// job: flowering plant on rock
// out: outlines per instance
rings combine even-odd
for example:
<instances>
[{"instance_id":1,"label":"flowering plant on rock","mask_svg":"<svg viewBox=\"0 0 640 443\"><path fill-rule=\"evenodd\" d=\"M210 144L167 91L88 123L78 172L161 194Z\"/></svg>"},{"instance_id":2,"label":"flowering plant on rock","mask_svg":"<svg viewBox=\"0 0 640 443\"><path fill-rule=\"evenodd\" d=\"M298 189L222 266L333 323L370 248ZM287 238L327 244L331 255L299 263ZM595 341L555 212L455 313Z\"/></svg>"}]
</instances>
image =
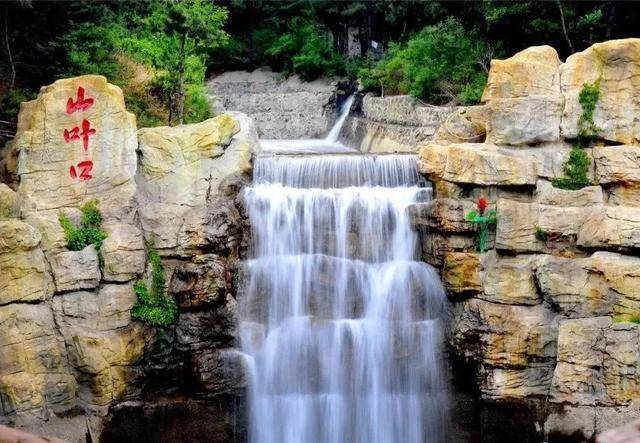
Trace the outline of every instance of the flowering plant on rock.
<instances>
[{"instance_id":1,"label":"flowering plant on rock","mask_svg":"<svg viewBox=\"0 0 640 443\"><path fill-rule=\"evenodd\" d=\"M489 231L495 227L497 223L497 212L494 210L487 210L488 206L488 200L482 196L477 202L477 209L469 212L466 216L466 220L473 223L477 229L477 240L476 247L479 252L487 252L487 244L486 246Z\"/></svg>"}]
</instances>

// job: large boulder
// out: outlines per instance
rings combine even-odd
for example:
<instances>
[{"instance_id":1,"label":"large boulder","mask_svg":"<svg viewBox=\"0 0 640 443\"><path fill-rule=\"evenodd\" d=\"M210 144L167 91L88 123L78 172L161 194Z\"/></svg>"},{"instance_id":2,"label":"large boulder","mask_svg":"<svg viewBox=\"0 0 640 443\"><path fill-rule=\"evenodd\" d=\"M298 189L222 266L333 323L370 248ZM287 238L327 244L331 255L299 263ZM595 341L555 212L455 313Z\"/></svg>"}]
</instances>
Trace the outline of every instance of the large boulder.
<instances>
[{"instance_id":1,"label":"large boulder","mask_svg":"<svg viewBox=\"0 0 640 443\"><path fill-rule=\"evenodd\" d=\"M54 289L53 280L49 271L43 252L39 247L41 236L39 232L31 226L18 220L0 220L0 305L18 301L25 302L32 302L45 300L52 294Z\"/></svg>"},{"instance_id":2,"label":"large boulder","mask_svg":"<svg viewBox=\"0 0 640 443\"><path fill-rule=\"evenodd\" d=\"M537 283L546 302L563 314L572 318L627 314L632 316L640 311L640 258L608 252L600 251L587 258L572 259L548 255L540 258L537 263L536 274Z\"/></svg>"},{"instance_id":3,"label":"large boulder","mask_svg":"<svg viewBox=\"0 0 640 443\"><path fill-rule=\"evenodd\" d=\"M602 129L597 134L607 140L624 144L632 144L640 141L640 127L637 116L640 111L640 79L640 39L614 40L595 44L584 51L571 55L560 68L561 87L565 100L560 129L563 137L572 138L578 136L578 119L582 112L582 108L577 99L584 83L600 82L600 95L594 114L594 124Z\"/></svg>"},{"instance_id":4,"label":"large boulder","mask_svg":"<svg viewBox=\"0 0 640 443\"><path fill-rule=\"evenodd\" d=\"M246 117L241 114L224 114L201 123L172 128L164 127L141 129L139 133L140 147L140 169L138 177L138 198L143 229L149 241L152 236L156 247L163 250L185 251L213 245L217 235L227 236L227 232L221 232L238 224L236 211L232 201L224 196L225 179L249 172L251 152L258 145L255 131Z\"/></svg>"},{"instance_id":5,"label":"large boulder","mask_svg":"<svg viewBox=\"0 0 640 443\"><path fill-rule=\"evenodd\" d=\"M482 97L487 113L486 122L487 142L503 145L519 145L559 140L559 129L564 101L560 91L560 61L555 50L548 46L529 47L506 60L492 60L487 85Z\"/></svg>"},{"instance_id":6,"label":"large boulder","mask_svg":"<svg viewBox=\"0 0 640 443\"><path fill-rule=\"evenodd\" d=\"M637 366L640 356L640 325L632 323L612 323L610 316L565 320L560 323L558 341L558 363L555 369L551 393L551 401L587 405L625 405L640 396L640 371Z\"/></svg>"},{"instance_id":7,"label":"large boulder","mask_svg":"<svg viewBox=\"0 0 640 443\"><path fill-rule=\"evenodd\" d=\"M43 304L36 305L20 303L0 307L0 399L0 416L12 417L20 422L21 416L31 416L45 417L48 409L54 412L62 412L75 406L76 381L66 368L66 350L57 337L54 319L50 307Z\"/></svg>"},{"instance_id":8,"label":"large boulder","mask_svg":"<svg viewBox=\"0 0 640 443\"><path fill-rule=\"evenodd\" d=\"M506 400L521 399L531 396L547 394L550 386L555 362L558 325L558 316L541 304L530 306L509 305L493 303L473 298L453 305L449 324L451 344L456 354L479 365L478 382L481 393L486 398Z\"/></svg>"},{"instance_id":9,"label":"large boulder","mask_svg":"<svg viewBox=\"0 0 640 443\"><path fill-rule=\"evenodd\" d=\"M19 167L20 183L18 191L21 211L25 214L36 213L40 216L47 214L56 217L61 208L73 208L94 197L100 200L100 207L105 217L132 220L135 194L136 150L137 145L135 117L126 110L122 92L118 87L108 83L103 76L82 76L58 81L42 88L37 98L20 113L19 122L21 129L18 133L15 142L20 153Z\"/></svg>"},{"instance_id":10,"label":"large boulder","mask_svg":"<svg viewBox=\"0 0 640 443\"><path fill-rule=\"evenodd\" d=\"M578 244L583 247L594 248L635 249L640 248L640 207L614 206L605 207L601 206L590 212L585 218L578 235Z\"/></svg>"},{"instance_id":11,"label":"large boulder","mask_svg":"<svg viewBox=\"0 0 640 443\"><path fill-rule=\"evenodd\" d=\"M485 185L535 185L537 177L536 164L508 150L489 144L481 144L463 143L444 146L433 144L427 144L419 152L419 161L420 171L432 180L443 180L455 183Z\"/></svg>"}]
</instances>

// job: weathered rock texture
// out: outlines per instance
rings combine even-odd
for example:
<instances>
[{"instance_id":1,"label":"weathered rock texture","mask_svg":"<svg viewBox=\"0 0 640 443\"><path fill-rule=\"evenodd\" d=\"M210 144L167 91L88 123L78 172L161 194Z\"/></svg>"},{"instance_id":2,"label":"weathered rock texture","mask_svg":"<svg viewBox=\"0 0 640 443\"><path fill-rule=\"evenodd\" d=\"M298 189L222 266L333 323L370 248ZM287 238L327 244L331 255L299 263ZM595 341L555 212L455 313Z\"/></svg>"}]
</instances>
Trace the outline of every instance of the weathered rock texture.
<instances>
[{"instance_id":1,"label":"weathered rock texture","mask_svg":"<svg viewBox=\"0 0 640 443\"><path fill-rule=\"evenodd\" d=\"M640 39L629 39L598 44L561 62L552 47L532 47L506 60L493 60L482 105L470 112L486 130L486 143L469 143L453 140L425 144L418 153L421 172L434 183L435 200L410 208L415 225L425 232L422 243L424 260L442 269L442 275L451 303L448 338L453 356L469 365L482 398L488 402L538 403L530 417L539 431L538 441L550 441L559 435L587 439L640 416L640 325L626 320L640 315L640 200L638 196L640 145L638 115ZM561 174L582 109L576 99L583 84L601 79L601 98L595 109L595 122L602 130L594 147L589 149L591 186L573 192L552 187L551 180ZM489 237L490 252L479 253L474 250L474 227L463 218L479 197L486 197L499 216L494 236Z\"/></svg>"},{"instance_id":2,"label":"weathered rock texture","mask_svg":"<svg viewBox=\"0 0 640 443\"><path fill-rule=\"evenodd\" d=\"M238 111L246 114L254 120L260 138L274 139L321 138L327 135L335 117L335 102L336 83L331 81L319 80L312 82L303 82L296 76L285 79L279 74L266 70L257 70L251 73L240 71L228 72L210 80L207 85L211 106L216 114L228 111Z\"/></svg>"},{"instance_id":3,"label":"weathered rock texture","mask_svg":"<svg viewBox=\"0 0 640 443\"><path fill-rule=\"evenodd\" d=\"M363 97L359 110L354 106L353 112L347 120L341 134L341 141L346 145L368 153L400 153L415 152L420 145L426 141L434 139L438 128L442 128L442 137L462 137L466 141L470 140L477 141L483 138L483 134L468 134L469 129L460 123L467 108L455 108L444 106L425 106L415 99L409 96L376 97L369 94ZM451 115L447 122L442 123Z\"/></svg>"},{"instance_id":4,"label":"weathered rock texture","mask_svg":"<svg viewBox=\"0 0 640 443\"><path fill-rule=\"evenodd\" d=\"M121 90L98 75L61 80L43 88L35 100L22 105L18 134L12 144L19 158L16 170L20 178L17 192L0 183L0 421L38 429L43 420L51 423L84 413L87 418L85 427L72 426L78 433L60 433L66 439L85 441L85 431L96 437L101 425L92 418L105 416L119 404L152 400L156 394L197 391L199 397L236 395L243 389L243 369L233 357L234 374L220 373L227 355L233 355L235 340L235 294L233 274L244 244L244 218L237 197L251 167L251 153L257 146L257 136L251 122L243 113L225 114L195 125L136 130L135 117L126 110ZM136 300L132 284L147 275L147 248L152 244L164 257L168 291L177 298L181 310L177 324L162 334L131 318L130 310ZM91 245L80 251L69 251L58 217L63 212L77 223L80 217L80 205L96 199L104 219L102 225L108 236L99 252Z\"/></svg>"}]
</instances>

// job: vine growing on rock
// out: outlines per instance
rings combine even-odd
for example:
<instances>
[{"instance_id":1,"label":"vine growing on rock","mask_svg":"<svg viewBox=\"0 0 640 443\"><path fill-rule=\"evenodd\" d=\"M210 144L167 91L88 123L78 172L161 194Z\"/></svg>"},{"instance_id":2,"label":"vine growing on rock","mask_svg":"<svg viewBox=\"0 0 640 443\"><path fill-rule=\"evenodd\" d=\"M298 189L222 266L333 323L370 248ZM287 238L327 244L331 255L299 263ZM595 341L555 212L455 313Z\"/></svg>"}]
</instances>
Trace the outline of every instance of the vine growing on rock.
<instances>
[{"instance_id":1,"label":"vine growing on rock","mask_svg":"<svg viewBox=\"0 0 640 443\"><path fill-rule=\"evenodd\" d=\"M579 95L579 102L582 108L582 112L578 120L578 137L570 152L569 158L563 167L565 175L564 177L554 179L552 183L557 188L569 190L578 190L587 186L591 185L588 174L590 160L584 149L592 143L601 129L594 123L593 118L595 108L600 97L600 78L591 84L584 83Z\"/></svg>"},{"instance_id":2,"label":"vine growing on rock","mask_svg":"<svg viewBox=\"0 0 640 443\"><path fill-rule=\"evenodd\" d=\"M59 222L64 232L67 243L67 248L72 251L79 251L90 245L94 245L98 255L100 269L102 270L104 262L101 252L101 247L103 242L107 237L106 232L100 228L103 220L101 212L98 207L98 200L92 200L81 206L80 210L82 214L79 227L75 226L66 214L62 213L59 214Z\"/></svg>"},{"instance_id":3,"label":"vine growing on rock","mask_svg":"<svg viewBox=\"0 0 640 443\"><path fill-rule=\"evenodd\" d=\"M177 305L174 298L165 291L166 279L161 258L157 250L151 248L149 252L149 261L151 265L151 288L149 289L146 282L142 280L137 281L134 286L134 291L137 297L137 300L131 310L132 318L140 320L150 326L166 326L174 323L177 315Z\"/></svg>"}]
</instances>

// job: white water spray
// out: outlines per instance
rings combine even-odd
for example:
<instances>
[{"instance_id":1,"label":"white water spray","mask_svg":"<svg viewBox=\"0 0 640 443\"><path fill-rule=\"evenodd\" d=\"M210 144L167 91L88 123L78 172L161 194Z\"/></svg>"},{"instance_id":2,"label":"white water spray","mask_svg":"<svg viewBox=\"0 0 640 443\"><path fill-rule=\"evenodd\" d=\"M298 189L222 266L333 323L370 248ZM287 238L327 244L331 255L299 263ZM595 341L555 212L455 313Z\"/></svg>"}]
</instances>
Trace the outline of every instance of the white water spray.
<instances>
[{"instance_id":1,"label":"white water spray","mask_svg":"<svg viewBox=\"0 0 640 443\"><path fill-rule=\"evenodd\" d=\"M340 133L351 108L354 98L353 94L346 99L341 108L339 116L327 136L323 139L293 140L261 140L261 144L264 151L275 153L302 152L309 153L335 153L356 152L355 150L344 145L338 141Z\"/></svg>"},{"instance_id":2,"label":"white water spray","mask_svg":"<svg viewBox=\"0 0 640 443\"><path fill-rule=\"evenodd\" d=\"M350 95L345 101L342 106L339 117L326 138L327 142L334 143L338 142L339 136L345 121L349 113L352 104L354 99L354 95Z\"/></svg>"},{"instance_id":3,"label":"white water spray","mask_svg":"<svg viewBox=\"0 0 640 443\"><path fill-rule=\"evenodd\" d=\"M417 235L411 228L406 209L412 203L430 199L431 188L421 186L414 156L331 155L298 157L280 155L256 159L253 186L246 189L244 196L252 228L252 258L245 262L246 284L240 297L241 343L250 366L249 411L249 439L256 443L414 443L446 441L447 396L441 366L442 333L439 319L445 299L436 270L416 259L419 248Z\"/></svg>"}]
</instances>

